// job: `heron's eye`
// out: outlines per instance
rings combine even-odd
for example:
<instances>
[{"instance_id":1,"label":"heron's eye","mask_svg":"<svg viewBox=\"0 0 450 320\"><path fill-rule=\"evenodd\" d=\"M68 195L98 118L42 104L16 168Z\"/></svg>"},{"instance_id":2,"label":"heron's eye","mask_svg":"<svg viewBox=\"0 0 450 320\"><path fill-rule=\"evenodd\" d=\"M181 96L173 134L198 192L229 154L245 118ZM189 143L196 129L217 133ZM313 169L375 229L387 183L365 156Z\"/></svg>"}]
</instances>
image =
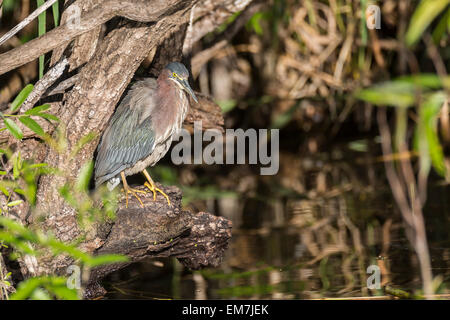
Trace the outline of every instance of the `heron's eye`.
<instances>
[{"instance_id":1,"label":"heron's eye","mask_svg":"<svg viewBox=\"0 0 450 320\"><path fill-rule=\"evenodd\" d=\"M173 77L176 78L177 78L177 74L174 72L173 73Z\"/></svg>"}]
</instances>

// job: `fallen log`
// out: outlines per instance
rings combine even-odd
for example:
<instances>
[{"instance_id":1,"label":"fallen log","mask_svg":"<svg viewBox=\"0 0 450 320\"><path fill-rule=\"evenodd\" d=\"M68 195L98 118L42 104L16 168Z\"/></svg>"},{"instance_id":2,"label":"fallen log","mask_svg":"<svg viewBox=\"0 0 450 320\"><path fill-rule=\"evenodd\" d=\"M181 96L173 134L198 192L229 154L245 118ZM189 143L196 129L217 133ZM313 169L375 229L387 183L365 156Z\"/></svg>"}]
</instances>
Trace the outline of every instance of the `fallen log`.
<instances>
[{"instance_id":1,"label":"fallen log","mask_svg":"<svg viewBox=\"0 0 450 320\"><path fill-rule=\"evenodd\" d=\"M168 206L165 198L159 195L154 202L152 192L140 195L145 207L142 207L135 197L129 198L128 207L125 207L125 199L122 199L114 222L103 227L103 245L96 250L93 254L122 254L128 256L130 260L128 262L105 265L92 270L88 285L85 291L85 298L93 298L105 293L100 283L103 278L112 272L120 269L134 262L150 257L158 258L163 257L175 257L185 266L191 269L196 269L209 266L216 267L220 265L224 253L228 246L228 242L231 237L232 222L226 219L204 212L192 213L181 208L182 193L180 189L174 186L165 187L157 183L158 187L162 189L169 196L172 205ZM136 189L145 190L144 186Z\"/></svg>"}]
</instances>

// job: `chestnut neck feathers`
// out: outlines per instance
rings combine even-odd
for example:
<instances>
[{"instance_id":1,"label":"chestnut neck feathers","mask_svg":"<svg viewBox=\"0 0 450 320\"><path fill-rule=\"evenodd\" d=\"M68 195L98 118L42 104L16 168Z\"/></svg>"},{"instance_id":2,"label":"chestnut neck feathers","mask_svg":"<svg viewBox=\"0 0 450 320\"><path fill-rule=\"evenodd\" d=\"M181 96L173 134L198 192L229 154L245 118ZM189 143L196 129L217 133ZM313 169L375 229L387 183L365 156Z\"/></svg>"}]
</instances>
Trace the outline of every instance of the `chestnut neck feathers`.
<instances>
[{"instance_id":1,"label":"chestnut neck feathers","mask_svg":"<svg viewBox=\"0 0 450 320\"><path fill-rule=\"evenodd\" d=\"M161 137L161 141L165 141L170 136L175 132L173 131L180 129L187 112L188 99L185 92L173 81L169 79L170 74L170 70L165 69L160 75L157 80L156 99L156 105L151 115L153 128L157 136Z\"/></svg>"}]
</instances>

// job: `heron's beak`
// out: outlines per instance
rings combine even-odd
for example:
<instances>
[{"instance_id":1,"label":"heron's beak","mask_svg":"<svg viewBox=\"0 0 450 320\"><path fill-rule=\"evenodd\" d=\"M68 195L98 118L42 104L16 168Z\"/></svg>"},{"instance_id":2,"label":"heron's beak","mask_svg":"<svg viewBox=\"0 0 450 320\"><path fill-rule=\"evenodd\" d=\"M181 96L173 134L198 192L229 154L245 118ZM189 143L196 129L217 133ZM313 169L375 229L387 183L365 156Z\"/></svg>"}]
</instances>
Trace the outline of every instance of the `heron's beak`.
<instances>
[{"instance_id":1,"label":"heron's beak","mask_svg":"<svg viewBox=\"0 0 450 320\"><path fill-rule=\"evenodd\" d=\"M186 80L181 80L179 81L185 90L189 93L196 103L198 103L198 100L194 92L190 86L187 80L185 79Z\"/></svg>"}]
</instances>

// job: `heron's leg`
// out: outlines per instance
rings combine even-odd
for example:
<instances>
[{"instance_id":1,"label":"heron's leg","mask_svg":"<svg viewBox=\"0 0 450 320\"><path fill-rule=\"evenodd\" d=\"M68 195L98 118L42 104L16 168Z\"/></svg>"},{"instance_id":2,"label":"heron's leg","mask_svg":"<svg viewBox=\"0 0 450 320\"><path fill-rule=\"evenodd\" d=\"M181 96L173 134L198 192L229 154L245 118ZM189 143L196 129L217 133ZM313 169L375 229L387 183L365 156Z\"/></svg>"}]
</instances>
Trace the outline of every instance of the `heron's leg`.
<instances>
[{"instance_id":1,"label":"heron's leg","mask_svg":"<svg viewBox=\"0 0 450 320\"><path fill-rule=\"evenodd\" d=\"M148 181L143 184L148 187L153 193L153 199L155 202L156 198L156 192L160 192L166 199L168 203L169 206L171 206L171 203L169 198L161 189L157 188L155 184L152 179L148 173L146 169L145 169L142 171Z\"/></svg>"},{"instance_id":2,"label":"heron's leg","mask_svg":"<svg viewBox=\"0 0 450 320\"><path fill-rule=\"evenodd\" d=\"M128 193L132 193L140 203L143 208L145 206L137 194L138 193L146 193L146 191L145 191L134 189L128 186L123 170L120 174L121 176L125 194L126 196L126 209L128 206Z\"/></svg>"}]
</instances>

